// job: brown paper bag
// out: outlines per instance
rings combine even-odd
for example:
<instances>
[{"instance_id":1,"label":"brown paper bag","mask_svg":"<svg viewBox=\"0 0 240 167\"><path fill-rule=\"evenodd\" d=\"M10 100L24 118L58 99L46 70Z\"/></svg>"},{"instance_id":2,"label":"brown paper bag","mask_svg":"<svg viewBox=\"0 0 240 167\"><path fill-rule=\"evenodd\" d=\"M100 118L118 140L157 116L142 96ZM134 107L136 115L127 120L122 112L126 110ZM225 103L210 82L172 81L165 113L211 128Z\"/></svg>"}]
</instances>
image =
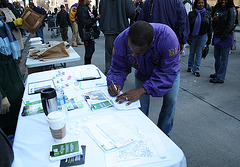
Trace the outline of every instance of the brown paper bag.
<instances>
[{"instance_id":1,"label":"brown paper bag","mask_svg":"<svg viewBox=\"0 0 240 167\"><path fill-rule=\"evenodd\" d=\"M69 57L69 54L67 49L66 51L66 47L64 42L61 43L51 48L46 50L47 51L42 52L40 56L39 55L39 60L44 61L52 60L57 59L63 58L65 57Z\"/></svg>"},{"instance_id":2,"label":"brown paper bag","mask_svg":"<svg viewBox=\"0 0 240 167\"><path fill-rule=\"evenodd\" d=\"M23 29L28 31L33 34L37 31L42 24L42 20L43 20L45 16L37 13L30 8L26 8L21 16L21 17L23 20L23 24L20 26L19 27Z\"/></svg>"}]
</instances>

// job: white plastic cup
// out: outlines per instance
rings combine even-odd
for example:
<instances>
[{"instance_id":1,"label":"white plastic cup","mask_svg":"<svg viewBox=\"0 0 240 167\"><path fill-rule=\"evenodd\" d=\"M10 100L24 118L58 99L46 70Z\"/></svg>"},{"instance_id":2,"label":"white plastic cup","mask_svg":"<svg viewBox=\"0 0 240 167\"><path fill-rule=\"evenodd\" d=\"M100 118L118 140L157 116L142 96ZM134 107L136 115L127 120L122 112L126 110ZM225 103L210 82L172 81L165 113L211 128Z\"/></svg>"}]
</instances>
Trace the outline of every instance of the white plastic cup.
<instances>
[{"instance_id":1,"label":"white plastic cup","mask_svg":"<svg viewBox=\"0 0 240 167\"><path fill-rule=\"evenodd\" d=\"M66 116L64 112L60 111L56 111L49 113L47 117L47 121L49 125L53 138L59 140L57 139L61 139L65 137L66 135L66 129L65 120Z\"/></svg>"}]
</instances>

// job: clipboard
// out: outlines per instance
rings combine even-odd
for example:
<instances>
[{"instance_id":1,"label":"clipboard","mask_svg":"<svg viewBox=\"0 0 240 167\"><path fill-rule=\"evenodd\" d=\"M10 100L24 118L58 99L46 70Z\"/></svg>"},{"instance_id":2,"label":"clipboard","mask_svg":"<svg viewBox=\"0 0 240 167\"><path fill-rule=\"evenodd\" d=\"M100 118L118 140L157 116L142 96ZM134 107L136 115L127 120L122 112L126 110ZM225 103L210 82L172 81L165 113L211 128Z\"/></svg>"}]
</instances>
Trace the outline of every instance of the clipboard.
<instances>
[{"instance_id":1,"label":"clipboard","mask_svg":"<svg viewBox=\"0 0 240 167\"><path fill-rule=\"evenodd\" d=\"M87 69L83 71L80 71L80 75L78 76L77 77L77 81L85 81L89 80L100 79L101 77L100 73L98 69Z\"/></svg>"}]
</instances>

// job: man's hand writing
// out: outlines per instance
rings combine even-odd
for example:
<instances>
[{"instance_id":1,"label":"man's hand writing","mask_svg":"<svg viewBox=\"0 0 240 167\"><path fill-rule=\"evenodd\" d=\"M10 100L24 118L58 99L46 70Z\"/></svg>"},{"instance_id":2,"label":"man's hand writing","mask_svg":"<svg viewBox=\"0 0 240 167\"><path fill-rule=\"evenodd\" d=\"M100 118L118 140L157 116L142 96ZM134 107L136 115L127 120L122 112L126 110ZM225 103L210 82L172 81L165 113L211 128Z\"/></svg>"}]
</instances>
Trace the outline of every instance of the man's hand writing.
<instances>
[{"instance_id":1,"label":"man's hand writing","mask_svg":"<svg viewBox=\"0 0 240 167\"><path fill-rule=\"evenodd\" d=\"M113 84L109 86L108 89L109 94L113 97L119 95L119 94L121 90L122 89L120 85L116 85L115 86ZM114 87L116 86L116 88ZM117 88L117 90L115 89Z\"/></svg>"},{"instance_id":2,"label":"man's hand writing","mask_svg":"<svg viewBox=\"0 0 240 167\"><path fill-rule=\"evenodd\" d=\"M142 87L139 88L130 90L130 91L124 93L117 97L116 102L120 103L120 104L125 101L127 101L129 102L125 105L129 105L133 102L137 101L142 95L146 94L146 90Z\"/></svg>"}]
</instances>

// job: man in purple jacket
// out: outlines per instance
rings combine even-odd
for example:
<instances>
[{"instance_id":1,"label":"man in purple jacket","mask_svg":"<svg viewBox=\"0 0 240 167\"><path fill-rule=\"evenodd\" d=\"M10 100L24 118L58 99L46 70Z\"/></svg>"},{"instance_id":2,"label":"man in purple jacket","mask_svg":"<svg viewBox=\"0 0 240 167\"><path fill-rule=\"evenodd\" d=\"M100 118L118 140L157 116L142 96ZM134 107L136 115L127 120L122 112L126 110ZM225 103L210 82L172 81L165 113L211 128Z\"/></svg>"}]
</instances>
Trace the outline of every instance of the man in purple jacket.
<instances>
[{"instance_id":1,"label":"man in purple jacket","mask_svg":"<svg viewBox=\"0 0 240 167\"><path fill-rule=\"evenodd\" d=\"M152 23L150 24L144 21L138 21L121 33L115 40L111 68L107 75L107 81L109 94L112 96L117 96L116 101L120 103L128 101L127 105L130 105L131 103L140 99L142 112L148 116L150 95L154 97L163 97L165 102L162 106L157 125L165 134L168 134L172 128L174 119L175 109L180 80L180 48L178 39L173 30L169 26L158 23ZM125 79L130 72L131 74L131 67L135 67L135 86L136 88L119 95L120 90L123 88Z\"/></svg>"}]
</instances>

